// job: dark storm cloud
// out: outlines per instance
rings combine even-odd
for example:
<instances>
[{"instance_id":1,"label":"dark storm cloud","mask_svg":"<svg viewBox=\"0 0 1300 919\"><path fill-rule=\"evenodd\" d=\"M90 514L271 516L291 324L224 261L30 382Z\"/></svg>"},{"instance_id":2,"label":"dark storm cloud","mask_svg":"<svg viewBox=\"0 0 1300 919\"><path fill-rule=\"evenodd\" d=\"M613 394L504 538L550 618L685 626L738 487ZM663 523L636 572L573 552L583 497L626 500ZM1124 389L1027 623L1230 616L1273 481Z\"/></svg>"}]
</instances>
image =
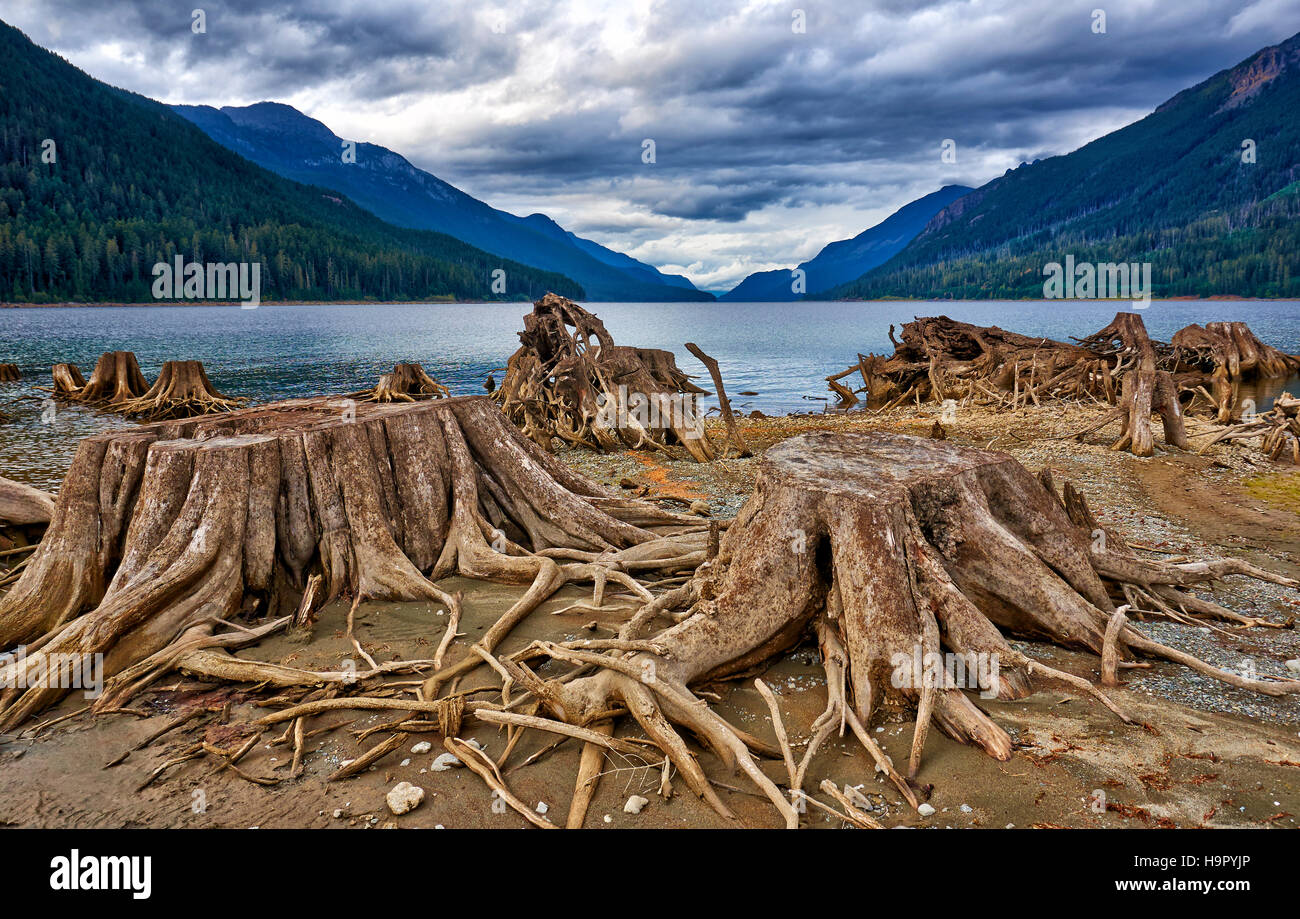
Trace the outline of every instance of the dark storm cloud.
<instances>
[{"instance_id":1,"label":"dark storm cloud","mask_svg":"<svg viewBox=\"0 0 1300 919\"><path fill-rule=\"evenodd\" d=\"M728 285L752 270L797 262L831 240L855 234L903 204L948 182L980 184L1023 161L1063 153L1145 114L1177 92L1300 30L1297 0L1124 0L874 0L870 2L703 0L624 2L513 0L498 3L205 2L180 5L152 0L95 5L56 0L20 5L4 17L102 79L169 101L222 105L272 99L293 103L338 131L388 146L471 193L517 212L545 211L576 231L712 286ZM207 11L207 35L190 33L192 5ZM945 138L957 143L956 164L939 159ZM1093 32L1093 10L1106 12L1105 34ZM655 163L641 160L646 139L655 141Z\"/></svg>"}]
</instances>

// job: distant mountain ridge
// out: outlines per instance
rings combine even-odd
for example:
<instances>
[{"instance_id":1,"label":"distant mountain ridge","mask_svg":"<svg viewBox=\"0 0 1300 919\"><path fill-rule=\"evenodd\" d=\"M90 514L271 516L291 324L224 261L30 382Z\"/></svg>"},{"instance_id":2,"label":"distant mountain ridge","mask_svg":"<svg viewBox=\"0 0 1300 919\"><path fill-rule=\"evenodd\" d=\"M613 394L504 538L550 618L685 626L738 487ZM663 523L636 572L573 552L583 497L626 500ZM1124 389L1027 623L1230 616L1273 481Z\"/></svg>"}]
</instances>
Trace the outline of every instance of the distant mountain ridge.
<instances>
[{"instance_id":1,"label":"distant mountain ridge","mask_svg":"<svg viewBox=\"0 0 1300 919\"><path fill-rule=\"evenodd\" d=\"M852 238L829 243L814 258L796 266L805 272L804 291L810 295L856 279L902 250L938 212L972 190L968 186L950 185L909 203L878 224ZM733 289L717 298L724 301L749 302L791 301L804 299L804 295L794 293L793 275L790 269L776 269L749 275Z\"/></svg>"},{"instance_id":2,"label":"distant mountain ridge","mask_svg":"<svg viewBox=\"0 0 1300 919\"><path fill-rule=\"evenodd\" d=\"M357 141L355 163L343 162L343 139L320 122L283 103L261 102L246 107L172 106L173 110L191 121L221 145L286 178L335 189L385 220L400 226L443 232L490 253L573 278L584 287L588 300L638 301L713 300L712 295L698 290L684 277L663 274L653 267L568 232L542 213L521 217L498 210L410 163L398 153L378 145Z\"/></svg>"},{"instance_id":3,"label":"distant mountain ridge","mask_svg":"<svg viewBox=\"0 0 1300 919\"><path fill-rule=\"evenodd\" d=\"M448 235L390 225L335 192L290 181L226 149L164 105L96 80L0 21L0 299L21 302L153 302L153 267L181 258L190 263L258 263L262 300L338 300L535 299L550 289L580 299L584 289L572 279L493 255ZM491 290L492 271L505 267L509 281L505 294Z\"/></svg>"},{"instance_id":4,"label":"distant mountain ridge","mask_svg":"<svg viewBox=\"0 0 1300 919\"><path fill-rule=\"evenodd\" d=\"M1156 297L1227 295L1296 298L1300 293L1300 37L1300 33L1174 96L1146 117L1067 154L1021 165L947 206L902 251L861 278L826 292L833 297L991 298L1042 297L1043 266L1071 253L1077 262L1151 262Z\"/></svg>"}]
</instances>

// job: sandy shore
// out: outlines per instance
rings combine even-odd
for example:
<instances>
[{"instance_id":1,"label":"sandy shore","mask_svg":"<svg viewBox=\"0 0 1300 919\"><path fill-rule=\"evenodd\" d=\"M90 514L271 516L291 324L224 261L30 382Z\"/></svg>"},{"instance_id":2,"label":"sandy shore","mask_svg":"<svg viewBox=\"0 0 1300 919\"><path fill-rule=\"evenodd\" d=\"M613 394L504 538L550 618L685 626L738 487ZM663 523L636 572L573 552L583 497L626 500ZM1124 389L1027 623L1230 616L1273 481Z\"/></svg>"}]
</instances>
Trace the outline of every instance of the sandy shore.
<instances>
[{"instance_id":1,"label":"sandy shore","mask_svg":"<svg viewBox=\"0 0 1300 919\"><path fill-rule=\"evenodd\" d=\"M917 816L878 775L859 747L830 742L817 756L809 775L860 787L886 826L1227 826L1296 827L1300 818L1300 705L1223 686L1161 661L1113 693L1139 724L1125 725L1093 702L1049 690L1019 702L982 702L1016 740L1016 754L1004 764L932 732L920 778L934 786L931 818ZM201 759L170 768L156 782L138 788L154 769L204 734L177 731L110 768L103 767L196 702L211 707L214 727L224 706L233 722L263 714L244 687L214 687L174 674L134 701L134 713L69 719L31 736L0 738L0 824L12 826L513 827L525 824L514 812L498 813L483 782L465 770L429 771L441 747L437 734L419 735L357 778L329 784L324 777L379 738L358 742L352 733L384 722L384 716L338 712L314 718L311 729L341 726L310 738L303 776L263 787ZM1231 554L1294 577L1300 574L1300 470L1269 463L1246 448L1216 448L1208 455L1167 454L1144 460L1110 451L1103 436L1081 445L1063 436L1084 425L1096 410L1055 405L1010 413L963 409L946 431L952 440L1006 451L1035 471L1046 465L1084 490L1099 518L1142 549L1165 557ZM759 459L724 459L705 466L645 453L602 455L566 449L560 458L592 477L640 496L681 505L704 499L716 516L733 514L751 490ZM587 820L588 827L716 826L719 819L677 781L672 798L660 797L660 761L610 761ZM1280 673L1285 659L1300 656L1300 632L1292 628L1238 630L1144 622L1157 638L1230 668L1249 658L1261 673ZM525 767L552 739L529 731L502 769L513 791L562 825L572 793L580 746L570 740ZM363 606L359 637L379 660L426 657L446 623L427 602ZM923 406L881 414L817 415L742 419L742 430L757 452L792 434L820 428L928 433L938 410ZM805 646L775 662L764 678L777 693L797 751L826 698L814 650ZM241 654L302 667L332 669L354 653L344 636L345 606L326 607L310 641L280 634ZM626 613L589 614L553 615L585 594L568 587L532 614L502 648L508 652L537 638L611 633ZM1233 581L1214 595L1223 604L1284 625L1300 617L1300 596L1269 584ZM471 642L520 594L516 589L450 578L446 586L466 590L464 639ZM767 710L750 683L734 683L715 706L725 719L771 739ZM240 765L249 776L280 777L286 774L292 749L268 734ZM737 775L723 797L748 823L776 826L776 812ZM1054 666L1095 680L1097 658L1030 641L1016 645ZM870 728L896 761L905 759L912 732L911 718L884 713ZM419 809L397 819L384 808L384 792L403 779L423 786L429 795ZM467 730L496 758L504 749L505 735L482 726ZM641 815L624 814L623 803L633 793L651 799ZM719 761L701 750L701 762L711 775L723 776ZM74 712L84 701L68 698L48 719ZM813 813L807 826L836 827L838 822ZM420 739L433 742L431 753L409 752Z\"/></svg>"}]
</instances>

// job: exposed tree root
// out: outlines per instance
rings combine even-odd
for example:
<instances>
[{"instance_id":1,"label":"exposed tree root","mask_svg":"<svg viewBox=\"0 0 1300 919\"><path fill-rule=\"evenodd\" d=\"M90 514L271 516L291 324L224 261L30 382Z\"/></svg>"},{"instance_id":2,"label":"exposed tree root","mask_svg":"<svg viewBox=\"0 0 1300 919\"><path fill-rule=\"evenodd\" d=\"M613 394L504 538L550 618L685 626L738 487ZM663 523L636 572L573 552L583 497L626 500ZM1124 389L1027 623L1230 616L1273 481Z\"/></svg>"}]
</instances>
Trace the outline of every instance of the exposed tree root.
<instances>
[{"instance_id":1,"label":"exposed tree root","mask_svg":"<svg viewBox=\"0 0 1300 919\"><path fill-rule=\"evenodd\" d=\"M226 397L215 390L205 371L202 362L195 360L165 361L156 382L141 397L108 403L107 409L128 417L152 421L191 417L233 410L246 403L247 399Z\"/></svg>"},{"instance_id":2,"label":"exposed tree root","mask_svg":"<svg viewBox=\"0 0 1300 919\"><path fill-rule=\"evenodd\" d=\"M602 653L541 641L534 651L575 666L568 676L543 681L522 665L522 655L501 661L517 684L536 697L553 716L570 725L592 725L625 708L671 761L689 787L724 817L735 819L673 724L693 731L728 767L739 766L792 827L798 820L785 795L758 769L742 734L722 721L690 687L752 672L815 630L827 672L828 704L800 763L780 744L796 799L818 746L833 732L851 730L910 805L918 804L915 783L930 722L952 738L979 746L999 760L1011 757L1011 739L967 694L968 689L1002 699L1020 699L1047 683L1086 694L1127 720L1120 709L1090 681L1045 665L1013 649L1002 633L1037 637L1104 656L1103 671L1136 664L1136 653L1180 662L1231 685L1275 695L1300 692L1300 681L1242 678L1151 640L1116 612L1126 589L1177 590L1237 573L1292 587L1300 584L1230 558L1178 565L1138 558L1118 537L1097 528L1081 496L1071 487L1058 496L1048 475L1035 478L1009 456L903 435L818 433L793 438L767 451L755 491L724 539L718 557L702 566L691 583L648 604L651 613L634 617L619 635L624 641L649 640L651 645ZM883 708L915 711L917 720L906 777L899 773L867 732L870 718ZM656 618L684 607L677 623L644 638ZM1188 605L1189 619L1202 612Z\"/></svg>"},{"instance_id":3,"label":"exposed tree root","mask_svg":"<svg viewBox=\"0 0 1300 919\"><path fill-rule=\"evenodd\" d=\"M1300 370L1300 356L1289 355L1261 342L1243 322L1212 322L1205 326L1191 325L1175 333L1171 342L1173 369L1197 377L1186 388L1196 388L1213 412L1218 423L1225 424L1241 417L1241 384L1266 379L1286 378ZM1209 391L1204 390L1208 377Z\"/></svg>"},{"instance_id":4,"label":"exposed tree root","mask_svg":"<svg viewBox=\"0 0 1300 919\"><path fill-rule=\"evenodd\" d=\"M699 520L617 497L568 469L524 439L485 396L385 405L364 403L345 416L330 398L296 400L207 417L165 422L84 439L61 488L48 533L18 582L0 601L0 649L26 644L28 656L1 669L0 724L14 726L62 696L66 689L23 685L16 667L29 674L54 655L104 654L104 673L111 677L138 665L155 673L207 624L254 612L275 617L295 615L311 575L320 575L324 597L433 601L454 613L461 600L433 583L450 574L532 586L497 628L479 641L487 648L564 583L605 578L648 599L646 588L615 566L643 543L669 567L708 537ZM562 564L537 553L559 546L595 553L598 560ZM675 555L662 549L681 539Z\"/></svg>"},{"instance_id":5,"label":"exposed tree root","mask_svg":"<svg viewBox=\"0 0 1300 919\"><path fill-rule=\"evenodd\" d=\"M843 408L855 405L864 394L869 407L892 407L914 398L920 402L967 401L983 404L1005 404L1014 407L1044 398L1105 398L1111 383L1106 372L1106 362L1082 347L1006 331L996 327L982 328L942 316L916 319L902 327L902 342L895 339L892 325L889 334L896 348L893 356L859 355L859 362L826 379ZM862 386L854 390L840 380L855 374L860 377Z\"/></svg>"},{"instance_id":6,"label":"exposed tree root","mask_svg":"<svg viewBox=\"0 0 1300 919\"><path fill-rule=\"evenodd\" d=\"M698 462L710 460L715 455L697 410L697 396L705 391L694 385L667 351L616 345L598 318L570 300L549 293L534 304L533 312L525 317L525 330L519 334L522 345L508 361L505 378L493 396L528 438L549 450L553 438L595 450L634 449L662 449L678 443Z\"/></svg>"},{"instance_id":7,"label":"exposed tree root","mask_svg":"<svg viewBox=\"0 0 1300 919\"><path fill-rule=\"evenodd\" d=\"M1220 442L1259 439L1259 450L1272 460L1290 462L1300 466L1300 400L1284 392L1275 398L1273 406L1269 411L1253 418L1241 418L1239 424L1226 425L1220 428L1199 448L1198 453L1204 453L1212 446Z\"/></svg>"}]
</instances>

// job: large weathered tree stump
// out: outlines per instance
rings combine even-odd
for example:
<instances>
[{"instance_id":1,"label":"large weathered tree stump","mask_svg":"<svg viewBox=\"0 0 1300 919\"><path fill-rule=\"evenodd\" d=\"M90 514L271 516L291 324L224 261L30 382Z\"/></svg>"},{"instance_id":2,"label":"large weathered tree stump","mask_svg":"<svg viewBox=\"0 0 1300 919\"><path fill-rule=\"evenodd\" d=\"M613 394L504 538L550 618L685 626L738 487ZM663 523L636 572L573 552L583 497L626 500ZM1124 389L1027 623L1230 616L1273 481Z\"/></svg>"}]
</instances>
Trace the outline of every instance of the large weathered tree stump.
<instances>
[{"instance_id":1,"label":"large weathered tree stump","mask_svg":"<svg viewBox=\"0 0 1300 919\"><path fill-rule=\"evenodd\" d=\"M380 376L376 386L366 390L350 394L351 398L380 402L408 402L429 398L445 398L450 395L448 388L429 376L420 363L397 363L391 372Z\"/></svg>"},{"instance_id":2,"label":"large weathered tree stump","mask_svg":"<svg viewBox=\"0 0 1300 919\"><path fill-rule=\"evenodd\" d=\"M49 530L20 580L0 601L0 649L35 643L40 649L0 672L0 685L19 686L14 667L34 667L51 654L104 654L106 675L119 675L96 705L118 705L142 680L167 668L212 637L213 624L244 612L290 615L313 575L323 580L323 597L399 600L430 599L459 612L459 600L433 583L449 574L532 585L481 644L489 650L512 626L562 585L573 580L609 580L648 598L649 593L621 569L629 553L665 543L655 529L687 534L678 554L704 548L700 521L622 498L572 472L524 438L485 396L385 405L320 398L291 401L90 437L81 443L60 491ZM53 688L12 689L0 693L0 724L12 726L57 699L65 691ZM600 561L561 564L541 552L559 547Z\"/></svg>"},{"instance_id":3,"label":"large weathered tree stump","mask_svg":"<svg viewBox=\"0 0 1300 919\"><path fill-rule=\"evenodd\" d=\"M146 392L136 398L110 402L105 408L128 417L152 421L190 417L234 410L248 400L226 397L217 391L208 378L202 362L195 360L165 361L156 381Z\"/></svg>"},{"instance_id":4,"label":"large weathered tree stump","mask_svg":"<svg viewBox=\"0 0 1300 919\"><path fill-rule=\"evenodd\" d=\"M1138 558L1118 536L1098 529L1080 495L1067 485L1063 502L1047 476L1035 477L1007 455L904 435L815 433L792 438L770 449L762 459L756 489L725 536L718 556L699 569L690 584L642 609L619 634L638 653L607 657L548 642L542 648L556 659L601 670L566 682L531 681L528 686L558 719L574 725L591 724L622 704L669 756L693 790L727 813L669 720L689 728L729 763L738 763L791 822L797 820L787 800L754 765L745 738L715 715L690 687L752 672L815 632L826 664L829 700L800 766L791 766L790 789L798 790L818 744L843 725L850 727L910 801L916 802L907 780L887 763L867 732L871 716L885 707L916 711L916 725L908 773L917 774L929 724L1004 761L1012 752L1011 738L966 694L973 689L1004 700L1021 698L1046 681L1084 691L1124 716L1092 683L1046 666L1011 647L1003 635L1031 636L1128 662L1138 653L1166 657L1236 686L1277 694L1300 692L1300 681L1243 679L1152 641L1125 620L1108 629L1125 600L1227 619L1238 615L1183 592L1186 586L1231 574L1251 575L1296 588L1298 583L1232 559L1173 565ZM647 636L658 616L672 612L677 623Z\"/></svg>"},{"instance_id":5,"label":"large weathered tree stump","mask_svg":"<svg viewBox=\"0 0 1300 919\"><path fill-rule=\"evenodd\" d=\"M595 450L638 449L664 450L669 444L681 444L693 459L702 462L712 459L715 453L704 429L696 398L706 391L694 385L667 351L616 345L600 320L574 302L550 293L534 304L533 312L525 317L520 348L509 359L504 380L493 396L528 438L549 450L553 438Z\"/></svg>"},{"instance_id":6,"label":"large weathered tree stump","mask_svg":"<svg viewBox=\"0 0 1300 919\"><path fill-rule=\"evenodd\" d=\"M0 363L0 382L14 382L21 379L21 373L17 365L10 363Z\"/></svg>"}]
</instances>

